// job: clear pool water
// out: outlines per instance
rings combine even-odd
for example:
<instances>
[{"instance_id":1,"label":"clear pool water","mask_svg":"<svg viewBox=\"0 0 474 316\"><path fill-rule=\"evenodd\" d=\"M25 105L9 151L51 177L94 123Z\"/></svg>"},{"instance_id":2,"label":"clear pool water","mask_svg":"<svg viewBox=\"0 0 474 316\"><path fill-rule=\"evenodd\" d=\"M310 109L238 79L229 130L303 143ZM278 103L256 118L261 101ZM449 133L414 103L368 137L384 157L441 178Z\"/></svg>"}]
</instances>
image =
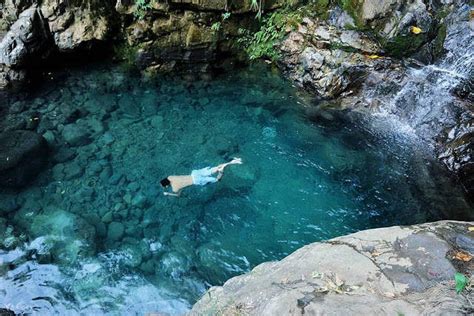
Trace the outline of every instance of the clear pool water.
<instances>
[{"instance_id":1,"label":"clear pool water","mask_svg":"<svg viewBox=\"0 0 474 316\"><path fill-rule=\"evenodd\" d=\"M2 242L0 253L0 304L20 312L73 314L80 310L87 313L137 314L154 311L173 314L183 313L212 285L218 285L233 276L246 272L261 262L280 259L305 244L369 228L401 224L410 224L447 218L466 218L470 209L459 188L409 133L395 123L374 117L369 120L357 114L325 110L270 69L259 66L210 79L163 76L145 81L114 66L95 65L86 69L72 69L51 74L51 78L26 94L7 95L3 120L35 120L39 122L34 128L48 139L52 148L50 165L30 186L19 192L0 192L0 235ZM244 165L228 167L220 184L185 189L181 198L163 197L158 180L171 174L189 174L191 170L224 162L236 156L243 158Z\"/></svg>"}]
</instances>

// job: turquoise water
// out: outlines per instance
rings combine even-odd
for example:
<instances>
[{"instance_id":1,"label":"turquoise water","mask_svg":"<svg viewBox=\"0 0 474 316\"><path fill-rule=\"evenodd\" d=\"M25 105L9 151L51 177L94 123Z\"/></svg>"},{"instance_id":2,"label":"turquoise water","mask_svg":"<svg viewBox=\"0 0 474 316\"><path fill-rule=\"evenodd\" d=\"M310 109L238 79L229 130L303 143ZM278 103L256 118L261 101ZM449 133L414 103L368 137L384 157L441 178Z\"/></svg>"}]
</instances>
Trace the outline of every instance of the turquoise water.
<instances>
[{"instance_id":1,"label":"turquoise water","mask_svg":"<svg viewBox=\"0 0 474 316\"><path fill-rule=\"evenodd\" d=\"M188 78L166 76L146 80L125 72L114 66L96 66L86 69L72 69L51 74L51 78L26 94L8 95L9 119L39 117L35 130L46 136L52 148L50 165L30 186L19 192L0 192L0 230L3 234L0 259L0 304L18 311L65 314L80 310L91 313L141 313L155 311L177 314L185 311L212 285L219 285L229 278L247 271L263 261L280 259L305 244L369 228L401 224L410 224L447 218L466 218L469 208L460 189L402 126L384 119L322 109L309 95L299 92L270 69L257 67L213 78ZM164 197L158 181L171 174L188 174L194 169L225 162L236 156L241 157L245 164L228 167L220 184L187 188L180 198Z\"/></svg>"}]
</instances>

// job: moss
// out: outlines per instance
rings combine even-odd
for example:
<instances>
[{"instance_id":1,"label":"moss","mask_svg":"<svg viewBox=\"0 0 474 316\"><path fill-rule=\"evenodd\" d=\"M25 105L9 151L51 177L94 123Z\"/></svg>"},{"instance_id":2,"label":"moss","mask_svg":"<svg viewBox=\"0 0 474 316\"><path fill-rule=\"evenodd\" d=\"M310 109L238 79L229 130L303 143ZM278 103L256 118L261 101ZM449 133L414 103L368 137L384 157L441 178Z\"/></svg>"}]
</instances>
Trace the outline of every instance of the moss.
<instances>
[{"instance_id":1,"label":"moss","mask_svg":"<svg viewBox=\"0 0 474 316\"><path fill-rule=\"evenodd\" d=\"M314 12L319 16L324 19L328 19L329 15L330 0L315 0L315 3L313 4L314 8Z\"/></svg>"},{"instance_id":2,"label":"moss","mask_svg":"<svg viewBox=\"0 0 474 316\"><path fill-rule=\"evenodd\" d=\"M124 68L128 70L131 70L136 68L136 63L137 53L139 48L134 46L131 46L125 43L120 43L122 44L117 44L114 48L114 54L117 60L121 61Z\"/></svg>"},{"instance_id":3,"label":"moss","mask_svg":"<svg viewBox=\"0 0 474 316\"><path fill-rule=\"evenodd\" d=\"M444 24L441 24L438 30L437 35L433 42L433 53L435 57L439 56L443 53L444 49L444 44L447 34L447 25L443 23Z\"/></svg>"},{"instance_id":4,"label":"moss","mask_svg":"<svg viewBox=\"0 0 474 316\"><path fill-rule=\"evenodd\" d=\"M337 2L343 10L345 10L354 20L357 27L357 28L362 29L366 29L367 27L362 20L360 13L362 8L363 1L357 0L337 0Z\"/></svg>"},{"instance_id":5,"label":"moss","mask_svg":"<svg viewBox=\"0 0 474 316\"><path fill-rule=\"evenodd\" d=\"M332 50L341 50L345 52L352 53L360 52L355 48L350 46L349 46L337 43L332 43L329 45L329 49Z\"/></svg>"},{"instance_id":6,"label":"moss","mask_svg":"<svg viewBox=\"0 0 474 316\"><path fill-rule=\"evenodd\" d=\"M294 29L301 23L303 14L302 8L295 10L278 10L268 14L263 18L260 28L257 32L252 32L248 30L242 29L239 31L240 37L237 41L246 52L250 60L265 58L276 61L280 58L280 54L278 50L275 46L280 42L285 35L288 28Z\"/></svg>"},{"instance_id":7,"label":"moss","mask_svg":"<svg viewBox=\"0 0 474 316\"><path fill-rule=\"evenodd\" d=\"M409 55L415 52L422 46L426 39L424 35L416 35L409 33L411 34L397 36L389 40L384 46L385 51L389 55L397 58L401 58Z\"/></svg>"}]
</instances>

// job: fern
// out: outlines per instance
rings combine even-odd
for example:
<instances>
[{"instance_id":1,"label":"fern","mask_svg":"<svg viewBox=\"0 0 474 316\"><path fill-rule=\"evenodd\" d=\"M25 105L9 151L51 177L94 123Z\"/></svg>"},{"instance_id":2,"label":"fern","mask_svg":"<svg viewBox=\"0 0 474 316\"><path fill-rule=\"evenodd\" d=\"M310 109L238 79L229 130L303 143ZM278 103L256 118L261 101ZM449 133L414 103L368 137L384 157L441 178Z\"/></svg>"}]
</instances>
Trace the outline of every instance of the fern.
<instances>
[{"instance_id":1,"label":"fern","mask_svg":"<svg viewBox=\"0 0 474 316\"><path fill-rule=\"evenodd\" d=\"M152 1L154 0L136 0L135 3L134 17L137 19L143 19L148 11L152 9Z\"/></svg>"}]
</instances>

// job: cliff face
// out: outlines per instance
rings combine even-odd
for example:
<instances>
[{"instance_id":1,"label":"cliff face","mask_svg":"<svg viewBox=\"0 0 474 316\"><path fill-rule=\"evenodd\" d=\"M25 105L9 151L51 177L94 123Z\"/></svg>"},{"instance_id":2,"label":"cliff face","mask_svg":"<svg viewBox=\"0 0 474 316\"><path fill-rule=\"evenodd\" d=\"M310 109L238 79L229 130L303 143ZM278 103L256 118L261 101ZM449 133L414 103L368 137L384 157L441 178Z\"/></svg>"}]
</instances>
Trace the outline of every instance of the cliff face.
<instances>
[{"instance_id":1,"label":"cliff face","mask_svg":"<svg viewBox=\"0 0 474 316\"><path fill-rule=\"evenodd\" d=\"M313 243L302 248L280 261L261 264L248 273L228 280L222 287L212 287L194 306L190 315L336 315L343 314L388 315L399 314L403 315L440 314L460 315L472 313L472 306L469 302L473 295L467 291L457 295L453 279L456 271L469 275L473 273L472 255L474 248L474 233L468 230L473 223L446 221L407 227L394 227L369 230L319 243Z\"/></svg>"},{"instance_id":2,"label":"cliff face","mask_svg":"<svg viewBox=\"0 0 474 316\"><path fill-rule=\"evenodd\" d=\"M116 47L116 55L143 70L151 72L183 68L201 71L207 71L210 64L220 61L216 56L225 56L235 51L234 44L240 28L251 28L256 25L255 10L276 9L283 4L284 0L265 1L259 9L251 5L251 1L205 0L171 0L167 1L149 0L107 0L103 1L93 0L29 0L19 1L5 0L0 3L2 11L0 18L0 32L1 36L0 53L0 88L10 86L23 82L27 79L27 70L33 66L43 63L50 55L79 54L89 52L90 56L97 55L113 42ZM36 47L41 43L41 55ZM40 37L35 33L42 33Z\"/></svg>"},{"instance_id":3,"label":"cliff face","mask_svg":"<svg viewBox=\"0 0 474 316\"><path fill-rule=\"evenodd\" d=\"M331 13L312 14L315 10L307 9L298 27L289 33L278 47L282 57L279 64L286 74L299 85L325 100L314 113L323 115L325 111L346 109L395 118L399 122L434 148L442 162L459 177L467 192L474 194L473 148L474 138L473 84L472 79L474 68L472 53L474 46L474 24L471 8L466 1L365 1L349 7L350 0L338 5L328 5Z\"/></svg>"}]
</instances>

